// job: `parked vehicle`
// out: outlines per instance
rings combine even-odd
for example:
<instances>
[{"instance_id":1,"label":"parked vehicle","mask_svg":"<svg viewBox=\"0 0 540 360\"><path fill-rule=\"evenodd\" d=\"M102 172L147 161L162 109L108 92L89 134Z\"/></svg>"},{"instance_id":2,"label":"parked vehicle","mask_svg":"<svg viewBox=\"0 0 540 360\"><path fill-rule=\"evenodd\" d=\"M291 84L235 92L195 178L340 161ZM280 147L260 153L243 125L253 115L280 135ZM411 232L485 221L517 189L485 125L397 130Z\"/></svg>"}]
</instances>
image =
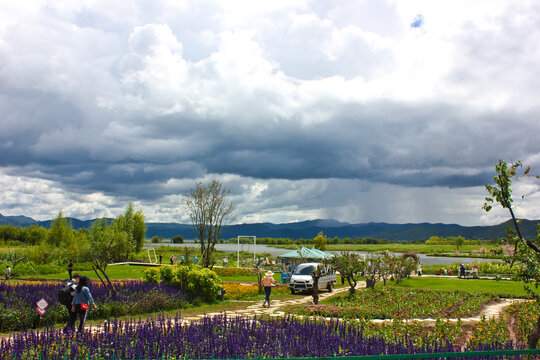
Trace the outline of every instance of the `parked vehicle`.
<instances>
[{"instance_id":1,"label":"parked vehicle","mask_svg":"<svg viewBox=\"0 0 540 360\"><path fill-rule=\"evenodd\" d=\"M313 262L311 263L302 263L297 266L291 276L289 284L290 291L293 295L297 291L306 291L311 292L313 289L313 285L314 281L312 277L313 271L319 266L325 266L320 263ZM337 277L335 271L328 268L323 268L323 275L319 278L318 285L318 290L327 290L331 293L337 280Z\"/></svg>"}]
</instances>

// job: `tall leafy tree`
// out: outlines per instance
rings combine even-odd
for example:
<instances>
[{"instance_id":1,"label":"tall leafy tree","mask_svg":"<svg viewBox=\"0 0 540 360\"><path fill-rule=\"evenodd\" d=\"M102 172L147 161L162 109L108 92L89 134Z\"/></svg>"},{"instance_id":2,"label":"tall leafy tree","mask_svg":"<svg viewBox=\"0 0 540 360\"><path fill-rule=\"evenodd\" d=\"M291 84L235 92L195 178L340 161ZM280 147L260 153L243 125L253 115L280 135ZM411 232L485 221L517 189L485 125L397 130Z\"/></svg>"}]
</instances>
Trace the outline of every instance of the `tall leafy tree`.
<instances>
[{"instance_id":1,"label":"tall leafy tree","mask_svg":"<svg viewBox=\"0 0 540 360\"><path fill-rule=\"evenodd\" d=\"M314 248L318 249L322 251L326 250L326 246L328 241L327 237L324 235L322 231L318 233L318 235L313 239L314 247Z\"/></svg>"},{"instance_id":2,"label":"tall leafy tree","mask_svg":"<svg viewBox=\"0 0 540 360\"><path fill-rule=\"evenodd\" d=\"M494 185L484 185L489 194L485 199L483 208L487 213L492 209L495 204L500 204L503 208L508 210L510 214L513 226L507 228L507 237L514 245L514 254L510 260L512 265L516 262L520 263L521 276L525 283L525 288L531 296L536 299L536 304L540 306L540 293L538 293L538 288L540 284L540 224L537 228L538 232L536 239L527 239L523 237L519 226L520 222L514 212L511 186L513 179L517 178L518 170L523 167L521 161L514 162L509 165L506 161L501 159L495 167L496 174L494 177ZM528 344L530 348L536 348L540 337L540 316L535 326L528 339ZM528 175L531 167L527 167L522 175ZM538 175L535 179L539 179Z\"/></svg>"},{"instance_id":3,"label":"tall leafy tree","mask_svg":"<svg viewBox=\"0 0 540 360\"><path fill-rule=\"evenodd\" d=\"M63 215L61 210L58 215L52 222L49 231L48 231L46 240L48 244L57 247L68 245L74 243L74 231L71 222L66 219Z\"/></svg>"},{"instance_id":4,"label":"tall leafy tree","mask_svg":"<svg viewBox=\"0 0 540 360\"><path fill-rule=\"evenodd\" d=\"M128 241L131 246L126 249L124 256L124 260L127 260L131 252L137 253L141 251L144 245L146 233L146 226L142 210L135 212L131 201L123 214L117 217L116 222L120 231L124 231L127 235Z\"/></svg>"},{"instance_id":5,"label":"tall leafy tree","mask_svg":"<svg viewBox=\"0 0 540 360\"><path fill-rule=\"evenodd\" d=\"M223 184L214 179L210 184L204 185L201 183L197 183L195 188L190 191L185 198L183 204L192 223L194 231L200 243L201 255L201 263L203 267L208 267L212 265L212 257L215 245L218 241L223 231L223 226L233 212L234 205L230 197L230 190L226 189Z\"/></svg>"},{"instance_id":6,"label":"tall leafy tree","mask_svg":"<svg viewBox=\"0 0 540 360\"><path fill-rule=\"evenodd\" d=\"M119 228L118 223L112 222L109 226L106 219L97 219L92 225L88 234L88 239L92 256L92 268L107 290L108 293L117 294L113 284L106 273L107 266L111 263L122 260L126 252L129 251L130 245L127 233Z\"/></svg>"}]
</instances>

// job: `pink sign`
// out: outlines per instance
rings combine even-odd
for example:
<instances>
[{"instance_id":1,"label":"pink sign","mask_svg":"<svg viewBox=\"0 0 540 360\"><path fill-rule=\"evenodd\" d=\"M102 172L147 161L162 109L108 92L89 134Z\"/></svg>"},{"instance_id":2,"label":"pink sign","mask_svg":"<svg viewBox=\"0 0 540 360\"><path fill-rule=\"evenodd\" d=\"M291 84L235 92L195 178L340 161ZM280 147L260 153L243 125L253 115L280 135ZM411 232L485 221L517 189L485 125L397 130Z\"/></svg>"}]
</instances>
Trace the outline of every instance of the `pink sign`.
<instances>
[{"instance_id":1,"label":"pink sign","mask_svg":"<svg viewBox=\"0 0 540 360\"><path fill-rule=\"evenodd\" d=\"M36 311L41 315L39 316L43 316L46 312L46 310L44 309L42 309L38 307L36 307Z\"/></svg>"}]
</instances>

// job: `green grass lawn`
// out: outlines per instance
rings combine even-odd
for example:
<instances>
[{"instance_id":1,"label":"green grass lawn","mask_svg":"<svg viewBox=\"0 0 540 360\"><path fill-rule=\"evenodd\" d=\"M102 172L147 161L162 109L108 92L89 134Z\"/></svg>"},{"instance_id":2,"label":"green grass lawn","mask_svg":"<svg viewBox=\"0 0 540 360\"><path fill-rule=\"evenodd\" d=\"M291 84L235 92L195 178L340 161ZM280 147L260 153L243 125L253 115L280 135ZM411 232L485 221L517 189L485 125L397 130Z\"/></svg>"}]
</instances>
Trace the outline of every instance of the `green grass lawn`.
<instances>
[{"instance_id":1,"label":"green grass lawn","mask_svg":"<svg viewBox=\"0 0 540 360\"><path fill-rule=\"evenodd\" d=\"M432 289L449 290L459 290L479 292L491 292L503 297L528 297L522 282L504 280L496 281L496 280L444 278L436 277L411 277L402 281L397 285L393 282L387 282L389 284L400 287Z\"/></svg>"},{"instance_id":2,"label":"green grass lawn","mask_svg":"<svg viewBox=\"0 0 540 360\"><path fill-rule=\"evenodd\" d=\"M457 250L456 245L435 245L417 244L402 243L398 244L328 244L325 250L332 251L357 251L378 252L387 250L393 252L409 252L422 253L445 252L453 252ZM487 244L477 245L464 245L460 246L459 251L467 254L473 250L484 248L488 249L498 247L498 245ZM296 245L269 245L272 246L288 249L296 249Z\"/></svg>"}]
</instances>

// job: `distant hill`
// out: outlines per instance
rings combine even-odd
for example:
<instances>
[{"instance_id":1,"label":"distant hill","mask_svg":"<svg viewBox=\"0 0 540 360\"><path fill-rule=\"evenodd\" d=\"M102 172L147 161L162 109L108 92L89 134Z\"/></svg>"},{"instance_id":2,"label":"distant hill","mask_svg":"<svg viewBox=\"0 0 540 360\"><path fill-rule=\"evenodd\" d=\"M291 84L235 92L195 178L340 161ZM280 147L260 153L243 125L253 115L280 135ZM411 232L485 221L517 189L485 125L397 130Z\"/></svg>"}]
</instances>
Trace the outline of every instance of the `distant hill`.
<instances>
[{"instance_id":1,"label":"distant hill","mask_svg":"<svg viewBox=\"0 0 540 360\"><path fill-rule=\"evenodd\" d=\"M425 240L432 236L462 236L468 239L484 239L503 238L506 234L506 227L510 225L510 221L492 226L474 226L468 227L455 224L433 224L429 223L407 224L374 223L352 224L331 219L319 219L299 222L276 224L270 223L236 224L224 227L223 238L235 238L240 235L277 238L306 239L314 238L321 230L328 238L346 238L369 237L379 239L387 239L393 241L402 241ZM187 239L195 238L191 224L169 223L157 223L147 222L147 237L160 236L167 239L180 234ZM37 221L25 216L4 216L0 214L0 225L29 226L33 224L49 228L52 220L42 221ZM536 227L539 220L523 220L521 226L522 234L528 238L536 238ZM67 218L75 229L90 227L94 220L81 220L74 218Z\"/></svg>"}]
</instances>

